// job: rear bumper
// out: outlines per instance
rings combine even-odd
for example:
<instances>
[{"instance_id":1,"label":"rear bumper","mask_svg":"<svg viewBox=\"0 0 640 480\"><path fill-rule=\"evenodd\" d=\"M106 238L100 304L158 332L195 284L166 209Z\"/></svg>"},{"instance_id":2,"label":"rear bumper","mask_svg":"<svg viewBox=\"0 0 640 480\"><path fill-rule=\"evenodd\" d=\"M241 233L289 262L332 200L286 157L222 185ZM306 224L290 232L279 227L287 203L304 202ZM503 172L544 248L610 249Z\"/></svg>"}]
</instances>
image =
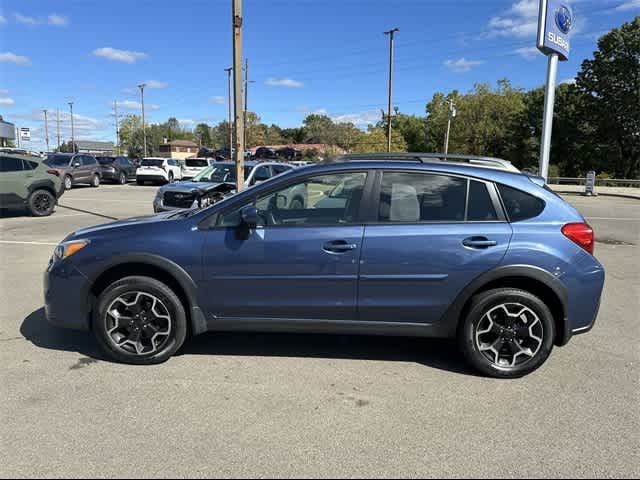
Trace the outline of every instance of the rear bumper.
<instances>
[{"instance_id":1,"label":"rear bumper","mask_svg":"<svg viewBox=\"0 0 640 480\"><path fill-rule=\"evenodd\" d=\"M145 182L161 182L165 183L168 182L168 178L164 176L159 174L155 175L138 174L136 177L137 182L138 181Z\"/></svg>"}]
</instances>

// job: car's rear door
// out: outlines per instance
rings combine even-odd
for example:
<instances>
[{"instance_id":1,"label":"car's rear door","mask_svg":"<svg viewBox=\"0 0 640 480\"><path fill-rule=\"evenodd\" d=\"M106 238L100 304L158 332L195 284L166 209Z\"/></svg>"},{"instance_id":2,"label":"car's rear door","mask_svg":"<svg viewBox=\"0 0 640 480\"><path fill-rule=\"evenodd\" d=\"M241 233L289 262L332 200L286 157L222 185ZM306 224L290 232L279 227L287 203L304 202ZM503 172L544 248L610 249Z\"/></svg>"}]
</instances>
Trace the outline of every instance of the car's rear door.
<instances>
[{"instance_id":1,"label":"car's rear door","mask_svg":"<svg viewBox=\"0 0 640 480\"><path fill-rule=\"evenodd\" d=\"M373 193L377 201L373 220L366 225L361 262L358 306L360 319L366 321L425 323L436 323L464 287L476 277L498 265L507 251L512 233L511 226L505 219L492 183L464 177L416 171L400 171L388 170L378 173L377 191Z\"/></svg>"},{"instance_id":2,"label":"car's rear door","mask_svg":"<svg viewBox=\"0 0 640 480\"><path fill-rule=\"evenodd\" d=\"M356 307L358 264L361 250L364 227L360 219L360 206L367 175L364 171L321 175L295 180L290 184L259 196L220 214L216 226L208 232L203 258L205 280L203 304L207 305L208 314L218 319L240 318L283 319L356 320ZM261 225L245 240L238 236L239 210L248 204L255 204L262 218ZM307 197L303 208L291 209L285 197L290 190L303 191ZM341 202L323 202L336 185L348 182L349 188Z\"/></svg>"},{"instance_id":3,"label":"car's rear door","mask_svg":"<svg viewBox=\"0 0 640 480\"><path fill-rule=\"evenodd\" d=\"M0 208L18 207L23 205L29 193L27 186L30 180L34 175L30 169L24 172L24 163L22 159L13 156L5 155L0 155Z\"/></svg>"}]
</instances>

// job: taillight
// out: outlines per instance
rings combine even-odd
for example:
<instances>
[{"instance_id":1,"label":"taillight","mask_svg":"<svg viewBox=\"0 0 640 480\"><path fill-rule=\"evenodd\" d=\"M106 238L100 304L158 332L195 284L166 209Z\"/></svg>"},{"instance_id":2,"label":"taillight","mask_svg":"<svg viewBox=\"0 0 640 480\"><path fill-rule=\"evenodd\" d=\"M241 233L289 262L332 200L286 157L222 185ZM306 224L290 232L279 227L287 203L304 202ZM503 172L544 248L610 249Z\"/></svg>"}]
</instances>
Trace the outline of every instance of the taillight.
<instances>
[{"instance_id":1,"label":"taillight","mask_svg":"<svg viewBox=\"0 0 640 480\"><path fill-rule=\"evenodd\" d=\"M58 177L60 176L60 172L56 170L51 169L46 171L48 172L46 173L54 175Z\"/></svg>"},{"instance_id":2,"label":"taillight","mask_svg":"<svg viewBox=\"0 0 640 480\"><path fill-rule=\"evenodd\" d=\"M593 254L594 250L595 237L593 229L587 223L570 223L563 226L561 230L564 235L578 245L591 254Z\"/></svg>"}]
</instances>

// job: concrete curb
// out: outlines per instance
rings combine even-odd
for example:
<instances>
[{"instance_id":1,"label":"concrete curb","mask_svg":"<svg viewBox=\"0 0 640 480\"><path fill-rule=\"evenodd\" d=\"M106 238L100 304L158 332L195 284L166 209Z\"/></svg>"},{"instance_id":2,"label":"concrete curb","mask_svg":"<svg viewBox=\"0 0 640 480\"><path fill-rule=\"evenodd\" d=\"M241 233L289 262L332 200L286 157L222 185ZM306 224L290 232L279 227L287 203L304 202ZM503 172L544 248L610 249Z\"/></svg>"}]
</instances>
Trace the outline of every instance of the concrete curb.
<instances>
[{"instance_id":1,"label":"concrete curb","mask_svg":"<svg viewBox=\"0 0 640 480\"><path fill-rule=\"evenodd\" d=\"M613 197L631 199L640 201L640 196L636 196L628 194L598 192L596 197L601 196ZM554 192L559 194L579 196L588 197L580 192L573 191L559 190L553 189Z\"/></svg>"}]
</instances>

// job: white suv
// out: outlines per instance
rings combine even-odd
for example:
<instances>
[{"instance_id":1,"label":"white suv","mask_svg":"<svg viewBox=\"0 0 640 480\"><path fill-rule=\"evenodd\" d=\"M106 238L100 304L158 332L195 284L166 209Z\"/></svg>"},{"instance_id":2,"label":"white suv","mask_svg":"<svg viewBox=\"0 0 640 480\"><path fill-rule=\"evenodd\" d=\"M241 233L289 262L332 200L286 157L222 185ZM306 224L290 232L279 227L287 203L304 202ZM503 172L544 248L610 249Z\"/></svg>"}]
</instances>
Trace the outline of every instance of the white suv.
<instances>
[{"instance_id":1,"label":"white suv","mask_svg":"<svg viewBox=\"0 0 640 480\"><path fill-rule=\"evenodd\" d=\"M184 165L182 168L182 179L188 179L193 178L207 168L215 163L215 159L211 158L188 158L184 161Z\"/></svg>"},{"instance_id":2,"label":"white suv","mask_svg":"<svg viewBox=\"0 0 640 480\"><path fill-rule=\"evenodd\" d=\"M150 157L142 160L136 171L136 181L139 186L147 182L173 183L173 181L182 179L182 169L176 160L156 157Z\"/></svg>"}]
</instances>

